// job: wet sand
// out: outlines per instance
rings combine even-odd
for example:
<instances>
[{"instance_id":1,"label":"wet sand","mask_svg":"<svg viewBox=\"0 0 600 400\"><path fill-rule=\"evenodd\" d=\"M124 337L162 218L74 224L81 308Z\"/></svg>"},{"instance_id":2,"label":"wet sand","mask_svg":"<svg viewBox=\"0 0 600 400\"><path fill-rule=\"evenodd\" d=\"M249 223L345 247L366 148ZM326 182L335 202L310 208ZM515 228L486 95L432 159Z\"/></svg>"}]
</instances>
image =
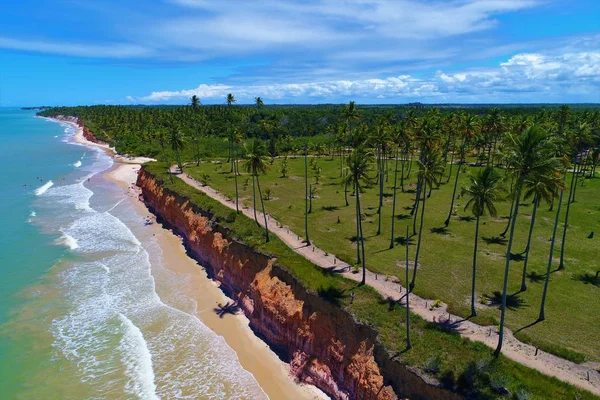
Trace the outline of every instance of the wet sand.
<instances>
[{"instance_id":1,"label":"wet sand","mask_svg":"<svg viewBox=\"0 0 600 400\"><path fill-rule=\"evenodd\" d=\"M312 385L297 384L289 374L289 366L278 358L276 354L250 330L248 319L241 312L236 315L226 314L222 319L215 313L214 308L230 301L218 287L218 283L208 278L202 267L187 255L181 238L155 222L150 225L143 226L145 234L156 237L162 251L162 265L158 266L152 263L152 273L156 281L156 290L163 302L169 304L170 292L174 290L196 302L197 306L192 311L201 321L213 331L224 338L226 342L236 353L242 367L253 375L266 394L272 399L324 399L329 398ZM131 199L143 225L144 218L152 216L146 207L138 198L140 191L135 184L140 165L117 164L111 171L105 174L105 178L114 182L124 189ZM161 271L157 268L163 268L177 279L169 279L169 283L160 279ZM181 283L173 287L173 281Z\"/></svg>"}]
</instances>

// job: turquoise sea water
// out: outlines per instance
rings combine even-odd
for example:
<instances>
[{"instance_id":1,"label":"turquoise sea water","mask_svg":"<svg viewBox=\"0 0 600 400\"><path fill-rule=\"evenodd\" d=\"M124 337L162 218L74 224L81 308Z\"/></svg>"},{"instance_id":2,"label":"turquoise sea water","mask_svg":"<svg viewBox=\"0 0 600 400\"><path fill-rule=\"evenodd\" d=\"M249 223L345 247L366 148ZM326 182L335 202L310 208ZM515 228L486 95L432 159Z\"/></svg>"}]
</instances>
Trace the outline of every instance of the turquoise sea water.
<instances>
[{"instance_id":1,"label":"turquoise sea water","mask_svg":"<svg viewBox=\"0 0 600 400\"><path fill-rule=\"evenodd\" d=\"M189 305L189 310L165 304L156 293L152 271L160 267L162 252L155 238L144 234L142 220L123 190L103 178L103 173L112 167L112 160L100 150L72 143L73 127L34 117L34 112L0 108L0 158L3 162L0 207L0 399L19 399L224 398L266 398L251 374L241 368L233 350L192 314L197 305L184 298L179 303Z\"/></svg>"}]
</instances>

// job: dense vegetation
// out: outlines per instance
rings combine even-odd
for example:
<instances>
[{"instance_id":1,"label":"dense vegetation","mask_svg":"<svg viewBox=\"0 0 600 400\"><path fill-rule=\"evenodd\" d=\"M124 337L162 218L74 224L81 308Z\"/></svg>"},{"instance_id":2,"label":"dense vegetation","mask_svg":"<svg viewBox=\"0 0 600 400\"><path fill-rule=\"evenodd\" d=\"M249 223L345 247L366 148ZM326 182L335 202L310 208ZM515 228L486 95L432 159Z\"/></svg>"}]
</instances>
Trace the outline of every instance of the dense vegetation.
<instances>
[{"instance_id":1,"label":"dense vegetation","mask_svg":"<svg viewBox=\"0 0 600 400\"><path fill-rule=\"evenodd\" d=\"M252 184L252 207L260 207L331 252L356 265L356 271L368 269L388 275L400 275L396 262L405 259L403 247L411 246L411 291L448 302L453 311L481 322L499 323L500 338L495 356L500 354L505 324L519 329L519 337L576 362L598 358L597 337L598 252L592 243L581 243L584 229L592 240L598 220L596 168L600 149L600 112L596 109L557 107L454 108L410 107L357 107L352 101L348 106L266 107L259 100L255 107L234 106L235 98L228 96L227 106L202 107L196 102L187 107L92 107L58 108L45 111L41 115L72 115L81 118L97 137L115 146L120 153L152 156L178 165L201 181L208 182L238 201L249 195L245 190ZM380 316L383 320L374 322L393 349L403 342L400 330L390 331L388 318L402 318L401 312L376 310L374 300L360 317L365 321ZM411 349L404 357L410 363L421 363L435 354ZM472 368L449 356L453 377ZM178 183L170 183L177 191L207 201ZM346 282L327 276L344 294ZM264 246L275 246L267 231L263 233ZM259 245L255 224L248 240ZM408 243L401 234L408 222L411 235ZM438 353L454 352L442 345ZM313 215L313 200L321 207ZM333 215L344 219L336 226ZM464 359L477 362L472 354ZM206 163L207 157L218 163ZM302 268L293 272L302 275Z\"/></svg>"}]
</instances>

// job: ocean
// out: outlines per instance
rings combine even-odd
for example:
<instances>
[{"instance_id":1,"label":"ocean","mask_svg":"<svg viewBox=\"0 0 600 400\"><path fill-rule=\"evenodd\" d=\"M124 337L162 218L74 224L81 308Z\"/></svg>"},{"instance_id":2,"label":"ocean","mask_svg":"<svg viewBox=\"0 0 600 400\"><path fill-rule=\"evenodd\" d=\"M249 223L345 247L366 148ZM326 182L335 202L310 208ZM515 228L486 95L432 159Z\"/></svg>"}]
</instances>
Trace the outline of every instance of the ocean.
<instances>
[{"instance_id":1,"label":"ocean","mask_svg":"<svg viewBox=\"0 0 600 400\"><path fill-rule=\"evenodd\" d=\"M0 156L3 161L0 238L0 398L5 399L176 399L213 398L217 399L268 398L252 375L243 369L236 355L223 338L212 331L194 315L200 305L188 298L178 298L176 291L164 302L157 293L153 270L161 269L162 251L155 236L144 233L142 217L134 210L133 202L124 190L103 176L113 165L112 160L99 149L83 146L72 141L74 127L35 117L35 112L0 107ZM169 280L169 274L163 273L160 279Z\"/></svg>"}]
</instances>

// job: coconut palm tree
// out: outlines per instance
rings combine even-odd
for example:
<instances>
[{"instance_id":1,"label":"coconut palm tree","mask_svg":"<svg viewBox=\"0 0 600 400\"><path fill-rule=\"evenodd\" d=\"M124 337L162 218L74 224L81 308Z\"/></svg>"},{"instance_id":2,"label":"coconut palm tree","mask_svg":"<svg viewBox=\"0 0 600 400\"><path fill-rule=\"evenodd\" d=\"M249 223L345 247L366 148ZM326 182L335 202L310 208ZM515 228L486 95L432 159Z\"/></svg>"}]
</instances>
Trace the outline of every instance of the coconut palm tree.
<instances>
[{"instance_id":1,"label":"coconut palm tree","mask_svg":"<svg viewBox=\"0 0 600 400\"><path fill-rule=\"evenodd\" d=\"M266 212L260 186L259 175L267 172L268 168L268 159L266 149L263 140L253 139L251 145L246 147L246 160L243 166L246 172L251 174L253 178L253 203L255 219L256 221L256 196L254 190L254 184L255 180L258 191L260 202L264 219L265 228L266 242L269 242L269 236Z\"/></svg>"},{"instance_id":2,"label":"coconut palm tree","mask_svg":"<svg viewBox=\"0 0 600 400\"><path fill-rule=\"evenodd\" d=\"M369 174L373 157L373 152L363 144L355 147L346 160L348 171L347 179L351 181L354 185L355 192L356 208L357 234L357 249L360 245L360 250L357 251L358 262L360 262L360 252L362 252L362 277L361 284L366 284L366 264L364 246L364 240L362 230L360 195L361 189L361 183L365 182L367 184L371 182L371 178Z\"/></svg>"},{"instance_id":3,"label":"coconut palm tree","mask_svg":"<svg viewBox=\"0 0 600 400\"><path fill-rule=\"evenodd\" d=\"M308 176L308 144L305 144L304 150L305 172L305 233L307 246L310 246L311 244L309 237L308 228L308 219L309 209L308 204L309 200L308 195L309 197Z\"/></svg>"},{"instance_id":4,"label":"coconut palm tree","mask_svg":"<svg viewBox=\"0 0 600 400\"><path fill-rule=\"evenodd\" d=\"M231 161L231 167L230 172L234 171L233 149L234 143L233 145L234 137L234 132L231 128L230 130L229 141L229 157L228 161ZM233 94L229 93L226 97L226 103L228 107L229 113L228 112L229 120L229 124L232 125L233 123L231 117L231 112L229 108L230 107L235 103L237 102Z\"/></svg>"},{"instance_id":5,"label":"coconut palm tree","mask_svg":"<svg viewBox=\"0 0 600 400\"><path fill-rule=\"evenodd\" d=\"M255 103L256 107L260 109L260 108L264 107L264 103L261 97L259 96L260 97L255 97Z\"/></svg>"},{"instance_id":6,"label":"coconut palm tree","mask_svg":"<svg viewBox=\"0 0 600 400\"><path fill-rule=\"evenodd\" d=\"M560 194L555 219L552 237L551 240L549 256L545 278L540 308L540 312L538 317L538 321L542 322L545 318L545 304L550 275L551 268L553 259L553 254L559 218L563 196L564 190L560 190Z\"/></svg>"},{"instance_id":7,"label":"coconut palm tree","mask_svg":"<svg viewBox=\"0 0 600 400\"><path fill-rule=\"evenodd\" d=\"M201 102L198 96L197 95L193 95L190 100L191 101L190 106L191 104L192 109L196 110L201 104Z\"/></svg>"},{"instance_id":8,"label":"coconut palm tree","mask_svg":"<svg viewBox=\"0 0 600 400\"><path fill-rule=\"evenodd\" d=\"M408 250L409 242L409 227L407 224L406 228L405 241L406 250L405 248L405 259L406 257L405 266L405 288L407 289L406 294L406 329L407 345L407 349L411 349L410 330L410 291L408 290L409 282L409 248Z\"/></svg>"},{"instance_id":9,"label":"coconut palm tree","mask_svg":"<svg viewBox=\"0 0 600 400\"><path fill-rule=\"evenodd\" d=\"M169 141L171 148L176 154L176 159L178 167L181 172L183 171L183 167L181 159L181 154L180 154L184 147L184 138L182 132L176 128L172 128L170 136Z\"/></svg>"},{"instance_id":10,"label":"coconut palm tree","mask_svg":"<svg viewBox=\"0 0 600 400\"><path fill-rule=\"evenodd\" d=\"M537 175L542 176L547 176L555 172L556 162L555 156L556 150L554 139L550 136L537 125L532 125L520 133L514 134L508 134L504 158L508 175L514 177L514 181L512 197L513 205L513 214L511 218L509 237L506 254L499 333L499 343L494 353L497 357L501 351L503 342L508 280L512 255L512 248L521 195L525 181Z\"/></svg>"},{"instance_id":11,"label":"coconut palm tree","mask_svg":"<svg viewBox=\"0 0 600 400\"><path fill-rule=\"evenodd\" d=\"M469 176L469 186L463 187L462 192L463 196L467 195L468 200L465 206L465 210L470 208L472 213L476 218L473 258L471 294L471 316L476 316L475 301L476 272L477 270L477 255L480 217L484 215L486 210L494 218L497 214L495 203L499 197L499 187L500 175L491 167L489 166L484 169L480 169L477 173Z\"/></svg>"},{"instance_id":12,"label":"coconut palm tree","mask_svg":"<svg viewBox=\"0 0 600 400\"><path fill-rule=\"evenodd\" d=\"M461 128L463 136L463 142L460 151L460 158L457 169L451 201L450 208L447 218L444 223L445 227L449 226L454 207L454 203L459 177L465 158L465 149L476 133L476 132L479 127L479 122L476 116L472 114L465 114L462 118Z\"/></svg>"},{"instance_id":13,"label":"coconut palm tree","mask_svg":"<svg viewBox=\"0 0 600 400\"><path fill-rule=\"evenodd\" d=\"M556 159L557 165L553 168L556 172L550 171L550 174L543 175L533 174L524 180L524 187L526 190L524 194L524 199L529 199L533 198L533 208L527 242L525 250L525 256L522 274L521 291L527 290L526 280L527 270L531 246L531 241L537 214L539 203L543 201L550 204L559 190L563 190L563 184L564 180L559 172L561 168L558 158Z\"/></svg>"},{"instance_id":14,"label":"coconut palm tree","mask_svg":"<svg viewBox=\"0 0 600 400\"><path fill-rule=\"evenodd\" d=\"M410 285L410 291L413 291L416 281L419 255L420 251L425 211L426 195L427 189L430 189L434 186L439 185L440 172L443 171L443 167L439 151L435 150L427 150L425 154L421 153L421 160L419 160L419 179L421 183L422 199L420 222L417 245L412 279Z\"/></svg>"},{"instance_id":15,"label":"coconut palm tree","mask_svg":"<svg viewBox=\"0 0 600 400\"><path fill-rule=\"evenodd\" d=\"M377 235L381 234L381 228L382 210L383 202L384 180L383 176L384 172L383 154L389 137L388 134L388 130L385 121L379 120L371 137L371 142L375 145L377 153L377 157L378 173L377 178L379 185L378 221Z\"/></svg>"}]
</instances>

